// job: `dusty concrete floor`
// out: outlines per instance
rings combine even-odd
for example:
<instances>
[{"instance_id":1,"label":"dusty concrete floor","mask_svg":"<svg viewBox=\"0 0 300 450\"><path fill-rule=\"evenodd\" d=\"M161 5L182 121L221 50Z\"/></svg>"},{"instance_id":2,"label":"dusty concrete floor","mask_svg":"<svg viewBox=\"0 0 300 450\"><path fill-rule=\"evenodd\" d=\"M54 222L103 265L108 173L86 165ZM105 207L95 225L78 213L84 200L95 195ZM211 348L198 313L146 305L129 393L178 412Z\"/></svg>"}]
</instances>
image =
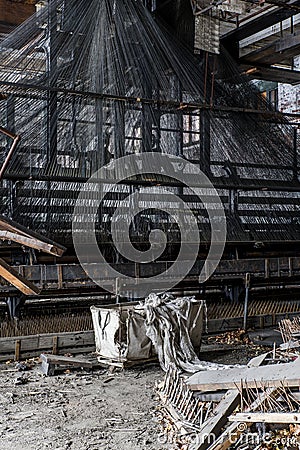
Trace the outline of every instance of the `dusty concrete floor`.
<instances>
[{"instance_id":1,"label":"dusty concrete floor","mask_svg":"<svg viewBox=\"0 0 300 450\"><path fill-rule=\"evenodd\" d=\"M49 377L43 376L38 365L31 370L24 372L17 371L14 363L0 366L0 450L41 450L45 449L62 450L98 450L102 449L123 450L159 450L172 447L168 444L162 444L161 430L157 420L156 408L158 404L154 388L156 382L163 379L163 373L158 365L150 365L113 373L100 369L90 373L83 371L74 371ZM203 355L203 359L209 359L217 362L246 363L256 350L246 350L221 354Z\"/></svg>"},{"instance_id":2,"label":"dusty concrete floor","mask_svg":"<svg viewBox=\"0 0 300 450\"><path fill-rule=\"evenodd\" d=\"M151 366L145 369L128 370L111 375L101 369L91 374L81 371L50 377L43 377L38 367L22 373L17 371L11 366L1 367L0 374L0 448L4 450L40 450L44 449L67 450L87 450L110 449L116 450L139 449L158 449L157 440L159 427L155 420L155 396L154 387L155 381L163 378L163 374L158 366ZM24 384L18 384L22 379L26 380Z\"/></svg>"}]
</instances>

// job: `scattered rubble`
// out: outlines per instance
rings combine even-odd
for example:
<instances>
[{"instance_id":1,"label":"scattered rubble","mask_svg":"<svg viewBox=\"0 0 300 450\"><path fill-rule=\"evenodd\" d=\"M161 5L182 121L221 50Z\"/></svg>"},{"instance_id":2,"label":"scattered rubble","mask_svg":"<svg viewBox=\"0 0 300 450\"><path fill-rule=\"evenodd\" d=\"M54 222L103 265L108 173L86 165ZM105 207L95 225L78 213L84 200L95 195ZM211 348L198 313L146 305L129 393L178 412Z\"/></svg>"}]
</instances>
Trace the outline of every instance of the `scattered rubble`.
<instances>
[{"instance_id":1,"label":"scattered rubble","mask_svg":"<svg viewBox=\"0 0 300 450\"><path fill-rule=\"evenodd\" d=\"M123 364L128 355L110 365L108 357L103 365L92 355L81 357L42 354L40 358L16 362L9 361L0 368L0 400L2 407L0 419L0 435L2 448L12 449L99 450L103 449L120 450L281 450L300 450L300 358L297 348L274 346L272 351L262 352L263 348L252 344L244 330L238 331L207 338L208 343L215 345L234 345L235 351L220 353L216 364L216 354L209 354L209 360L201 364L200 370L190 370L187 357L189 345L180 353L180 345L188 343L188 333L170 352L162 353L159 346L155 348L162 368L167 369L165 375L157 364L138 365L133 369L122 370ZM167 351L172 341L179 338L177 326L182 329L177 319L168 330L165 345ZM285 344L289 343L297 323L284 322L280 329L285 331ZM120 325L117 315L114 346L118 341L118 335L125 342L129 335L116 333ZM162 306L166 317L166 304L158 302L154 310L150 307L152 318ZM154 345L144 328L141 335L148 338L150 347ZM199 360L190 359L194 369L199 367ZM126 311L128 333L130 329L130 314ZM193 331L184 325L184 334ZM201 328L196 328L198 337L203 332ZM248 356L252 351L252 359L246 362ZM161 334L164 328L157 328ZM139 363L145 362L138 357Z\"/></svg>"},{"instance_id":2,"label":"scattered rubble","mask_svg":"<svg viewBox=\"0 0 300 450\"><path fill-rule=\"evenodd\" d=\"M1 406L0 421L0 448L10 450L102 450L155 450L169 448L163 444L158 444L158 437L160 430L155 411L156 404L154 390L154 385L163 375L158 365L149 365L146 370L140 368L123 371L115 370L113 374L106 368L98 368L91 372L74 368L68 373L63 372L47 378L41 371L40 365L36 364L31 370L19 372L13 363L0 365L0 402ZM20 378L26 377L26 384L14 382Z\"/></svg>"},{"instance_id":3,"label":"scattered rubble","mask_svg":"<svg viewBox=\"0 0 300 450\"><path fill-rule=\"evenodd\" d=\"M227 449L244 450L270 450L289 449L294 450L300 448L300 359L297 352L285 351L273 348L273 351L261 354L253 358L244 369L231 369L216 371L201 371L191 376L176 372L171 369L166 374L164 382L157 387L161 403L159 410L160 421L164 427L164 432L174 449L187 450L223 450Z\"/></svg>"},{"instance_id":4,"label":"scattered rubble","mask_svg":"<svg viewBox=\"0 0 300 450\"><path fill-rule=\"evenodd\" d=\"M207 342L211 344L218 344L239 345L241 344L246 345L250 345L251 341L247 335L245 330L239 329L239 330L227 332L215 336L211 336L207 338Z\"/></svg>"},{"instance_id":5,"label":"scattered rubble","mask_svg":"<svg viewBox=\"0 0 300 450\"><path fill-rule=\"evenodd\" d=\"M293 320L288 319L284 319L279 322L279 329L282 337L283 343L280 347L285 350L300 347L300 321L299 317L294 317Z\"/></svg>"}]
</instances>

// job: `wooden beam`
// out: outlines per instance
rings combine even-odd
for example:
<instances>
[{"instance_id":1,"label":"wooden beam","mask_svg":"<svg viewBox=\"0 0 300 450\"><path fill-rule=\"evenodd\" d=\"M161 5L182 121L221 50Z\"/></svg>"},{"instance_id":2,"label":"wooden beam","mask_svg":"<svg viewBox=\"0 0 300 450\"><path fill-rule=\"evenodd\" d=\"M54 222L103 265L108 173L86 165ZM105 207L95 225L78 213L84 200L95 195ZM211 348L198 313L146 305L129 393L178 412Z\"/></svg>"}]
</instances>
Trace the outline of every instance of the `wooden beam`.
<instances>
[{"instance_id":1,"label":"wooden beam","mask_svg":"<svg viewBox=\"0 0 300 450\"><path fill-rule=\"evenodd\" d=\"M40 291L35 285L20 275L19 275L17 271L8 265L4 260L0 258L0 276L10 283L25 295L38 295Z\"/></svg>"},{"instance_id":2,"label":"wooden beam","mask_svg":"<svg viewBox=\"0 0 300 450\"><path fill-rule=\"evenodd\" d=\"M62 333L44 334L27 336L0 338L0 361L6 361L9 359L13 359L15 354L16 342L20 341L21 345L20 352L20 357L23 359L27 357L39 356L42 352L51 352L53 349L53 339L57 337L58 343L57 342L58 352L65 353L87 353L95 351L95 340L94 331L87 331L83 332L70 332Z\"/></svg>"},{"instance_id":3,"label":"wooden beam","mask_svg":"<svg viewBox=\"0 0 300 450\"><path fill-rule=\"evenodd\" d=\"M190 450L206 450L210 442L212 437L217 436L220 432L221 428L224 426L228 419L229 414L235 409L237 405L240 398L240 394L237 389L233 389L228 391L215 410L213 417L204 423L200 431L197 435L195 441L191 445ZM262 363L268 353L263 354L253 358L249 361L248 366L253 367L259 367Z\"/></svg>"},{"instance_id":4,"label":"wooden beam","mask_svg":"<svg viewBox=\"0 0 300 450\"><path fill-rule=\"evenodd\" d=\"M0 239L8 239L29 247L46 252L55 256L61 257L64 253L66 249L65 247L33 231L28 229L21 225L5 217L0 215Z\"/></svg>"},{"instance_id":5,"label":"wooden beam","mask_svg":"<svg viewBox=\"0 0 300 450\"><path fill-rule=\"evenodd\" d=\"M245 431L244 427L240 427L240 422L237 421L230 424L217 439L215 439L213 443L208 447L206 447L206 450L226 450L232 446L238 439L241 434ZM266 402L267 398L271 396L279 396L279 390L276 386L271 388L267 388L250 406L249 409L255 411Z\"/></svg>"},{"instance_id":6,"label":"wooden beam","mask_svg":"<svg viewBox=\"0 0 300 450\"><path fill-rule=\"evenodd\" d=\"M31 248L51 254L59 257L58 253L57 248L52 245L42 241L35 238L28 237L18 233L13 233L9 231L4 231L0 230L0 240L9 240L20 244L27 247ZM59 250L59 253L61 253L61 250Z\"/></svg>"},{"instance_id":7,"label":"wooden beam","mask_svg":"<svg viewBox=\"0 0 300 450\"><path fill-rule=\"evenodd\" d=\"M15 346L15 355L14 359L15 361L19 361L20 359L21 341L19 338L17 341L16 339Z\"/></svg>"},{"instance_id":8,"label":"wooden beam","mask_svg":"<svg viewBox=\"0 0 300 450\"><path fill-rule=\"evenodd\" d=\"M287 424L300 423L300 413L256 413L251 412L247 413L239 413L232 415L227 419L231 422L259 423L271 423L278 424L282 423Z\"/></svg>"},{"instance_id":9,"label":"wooden beam","mask_svg":"<svg viewBox=\"0 0 300 450\"><path fill-rule=\"evenodd\" d=\"M41 371L46 375L54 375L55 369L59 366L68 366L85 368L92 369L94 364L90 361L79 359L72 357L59 356L55 355L45 354L40 354L40 358L42 362Z\"/></svg>"},{"instance_id":10,"label":"wooden beam","mask_svg":"<svg viewBox=\"0 0 300 450\"><path fill-rule=\"evenodd\" d=\"M198 372L190 377L186 382L193 391L213 391L227 389L233 389L238 385L240 385L242 381L246 383L248 388L256 388L258 382L280 387L284 381L285 386L300 386L300 358L297 358L297 360L293 362L284 364L263 366L259 368L251 367L228 369L213 371Z\"/></svg>"}]
</instances>

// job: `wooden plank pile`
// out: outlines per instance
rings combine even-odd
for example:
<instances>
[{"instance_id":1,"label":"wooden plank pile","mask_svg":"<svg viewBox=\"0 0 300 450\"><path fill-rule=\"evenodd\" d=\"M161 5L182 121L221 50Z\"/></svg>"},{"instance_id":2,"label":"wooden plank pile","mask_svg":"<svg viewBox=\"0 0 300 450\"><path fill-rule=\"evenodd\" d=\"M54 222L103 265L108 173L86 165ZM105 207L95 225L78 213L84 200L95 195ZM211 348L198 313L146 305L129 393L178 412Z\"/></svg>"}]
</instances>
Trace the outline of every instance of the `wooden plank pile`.
<instances>
[{"instance_id":1,"label":"wooden plank pile","mask_svg":"<svg viewBox=\"0 0 300 450\"><path fill-rule=\"evenodd\" d=\"M172 431L174 448L179 448L183 450L215 450L238 449L261 450L265 449L264 442L265 436L278 439L288 436L295 444L296 448L300 448L300 397L299 389L300 385L300 357L295 353L278 357L276 353L272 352L264 354L252 359L247 366L221 370L200 371L189 377L177 374L173 368L169 370L159 390L161 402L161 418L169 420L168 429ZM246 442L251 438L253 442ZM287 360L291 362L281 362Z\"/></svg>"}]
</instances>

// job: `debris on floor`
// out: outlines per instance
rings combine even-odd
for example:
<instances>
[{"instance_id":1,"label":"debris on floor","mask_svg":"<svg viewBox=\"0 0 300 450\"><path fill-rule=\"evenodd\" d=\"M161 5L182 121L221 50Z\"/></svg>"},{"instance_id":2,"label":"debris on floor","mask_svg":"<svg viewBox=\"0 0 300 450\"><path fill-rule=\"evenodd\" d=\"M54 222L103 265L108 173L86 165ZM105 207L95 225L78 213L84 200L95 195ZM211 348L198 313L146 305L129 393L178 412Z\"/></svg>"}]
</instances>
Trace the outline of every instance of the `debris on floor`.
<instances>
[{"instance_id":1,"label":"debris on floor","mask_svg":"<svg viewBox=\"0 0 300 450\"><path fill-rule=\"evenodd\" d=\"M15 369L14 364L9 365L4 364L0 366L0 400L1 404L0 429L1 449L14 450L99 450L154 450L170 448L157 440L160 430L155 412L154 385L162 376L162 372L158 364L132 370L114 371L113 377L109 370L99 367L91 372L84 369L74 369L68 373L60 372L50 377L45 377L40 369L40 365L36 365L30 371L20 372Z\"/></svg>"},{"instance_id":2,"label":"debris on floor","mask_svg":"<svg viewBox=\"0 0 300 450\"><path fill-rule=\"evenodd\" d=\"M41 354L40 357L42 363L41 368L42 373L46 375L54 375L57 368L64 368L65 370L69 368L82 368L93 369L93 362L86 359L81 358L81 359L68 356L63 356L48 354Z\"/></svg>"},{"instance_id":3,"label":"debris on floor","mask_svg":"<svg viewBox=\"0 0 300 450\"><path fill-rule=\"evenodd\" d=\"M236 368L224 369L221 374L219 371L201 371L193 375L186 380L191 390L196 391L212 391L228 389L233 389L240 383L241 379L248 385L248 387L254 388L259 380L272 386L277 386L281 384L283 379L287 386L295 386L299 385L300 367L300 358L297 358L294 362L279 364L274 364L257 368L255 367L247 367L242 369Z\"/></svg>"},{"instance_id":4,"label":"debris on floor","mask_svg":"<svg viewBox=\"0 0 300 450\"><path fill-rule=\"evenodd\" d=\"M300 347L300 321L299 317L294 317L292 320L288 319L284 319L279 322L279 329L282 337L283 343L282 348L286 349L291 348L295 348Z\"/></svg>"},{"instance_id":5,"label":"debris on floor","mask_svg":"<svg viewBox=\"0 0 300 450\"><path fill-rule=\"evenodd\" d=\"M25 438L25 450L47 449L94 450L106 449L185 450L300 450L300 358L297 349L274 347L271 351L262 351L262 347L252 344L243 330L207 338L208 342L221 345L237 345L231 354L206 354L207 361L201 362L194 349L194 342L200 343L202 335L203 317L194 316L185 298L178 300L154 296L145 304L134 303L135 309L117 307L112 311L108 308L103 308L104 313L97 311L98 340L106 352L122 349L123 360L105 358L98 355L80 356L42 354L40 358L17 362L9 361L1 370L0 399L3 405L3 413L0 422L0 437L7 449L11 438L22 445L10 424L12 420L18 423ZM150 363L151 359L131 359L134 354L141 356L143 345L156 351L156 366ZM38 431L44 430L45 424L39 417L46 417L49 422L49 441L45 447L39 440ZM121 370L132 361L147 364ZM246 354L254 355L245 365ZM130 322L137 314L137 323ZM135 346L130 339L135 336ZM99 363L104 358L105 366ZM162 369L166 369L162 380ZM142 325L141 331L136 324Z\"/></svg>"},{"instance_id":6,"label":"debris on floor","mask_svg":"<svg viewBox=\"0 0 300 450\"><path fill-rule=\"evenodd\" d=\"M208 343L220 344L239 345L239 344L250 345L251 341L247 335L245 330L239 329L239 330L227 332L215 336L211 336L207 338Z\"/></svg>"},{"instance_id":7,"label":"debris on floor","mask_svg":"<svg viewBox=\"0 0 300 450\"><path fill-rule=\"evenodd\" d=\"M261 354L253 358L244 369L236 368L213 371L200 371L190 376L173 368L168 370L162 383L157 387L160 400L159 417L165 434L172 443L174 449L187 450L218 450L233 449L237 450L300 449L300 358L298 353L294 351L283 351L274 347L273 351Z\"/></svg>"}]
</instances>

